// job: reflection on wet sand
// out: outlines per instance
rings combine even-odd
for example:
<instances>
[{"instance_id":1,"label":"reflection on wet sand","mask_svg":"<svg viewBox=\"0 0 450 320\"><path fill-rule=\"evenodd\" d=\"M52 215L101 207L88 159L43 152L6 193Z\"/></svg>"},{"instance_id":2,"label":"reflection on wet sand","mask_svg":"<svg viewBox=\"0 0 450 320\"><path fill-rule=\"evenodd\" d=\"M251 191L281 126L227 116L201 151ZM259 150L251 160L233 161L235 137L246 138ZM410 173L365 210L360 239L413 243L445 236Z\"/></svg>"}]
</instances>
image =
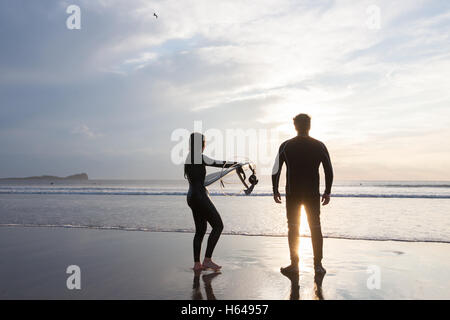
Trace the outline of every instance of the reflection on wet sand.
<instances>
[{"instance_id":1,"label":"reflection on wet sand","mask_svg":"<svg viewBox=\"0 0 450 320\"><path fill-rule=\"evenodd\" d=\"M204 274L202 277L203 282L207 300L216 300L216 298L213 291L212 284L212 280L216 277L222 273L218 272L212 272L214 273ZM200 277L202 272L201 270L199 271L194 271L193 287L192 296L192 300L204 300L203 295L201 291L200 284Z\"/></svg>"},{"instance_id":2,"label":"reflection on wet sand","mask_svg":"<svg viewBox=\"0 0 450 320\"><path fill-rule=\"evenodd\" d=\"M300 300L300 294L299 277L299 273L285 273L281 272L282 274L288 278L291 282L291 287L289 299L292 300ZM316 300L324 300L324 299L322 291L322 285L325 274L316 274L314 277L314 295L313 299Z\"/></svg>"},{"instance_id":3,"label":"reflection on wet sand","mask_svg":"<svg viewBox=\"0 0 450 320\"><path fill-rule=\"evenodd\" d=\"M314 291L315 295L314 299L317 300L324 300L323 294L322 291L322 285L325 274L323 273L319 273L321 274L316 274L314 278Z\"/></svg>"}]
</instances>

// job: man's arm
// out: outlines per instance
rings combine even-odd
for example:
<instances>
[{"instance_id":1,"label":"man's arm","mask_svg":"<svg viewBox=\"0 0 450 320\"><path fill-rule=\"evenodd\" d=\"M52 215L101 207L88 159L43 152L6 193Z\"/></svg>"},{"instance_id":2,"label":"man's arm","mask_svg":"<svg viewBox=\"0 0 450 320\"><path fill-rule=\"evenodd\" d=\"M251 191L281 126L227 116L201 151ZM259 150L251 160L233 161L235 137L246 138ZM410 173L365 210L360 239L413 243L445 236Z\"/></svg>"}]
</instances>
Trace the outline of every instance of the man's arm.
<instances>
[{"instance_id":1,"label":"man's arm","mask_svg":"<svg viewBox=\"0 0 450 320\"><path fill-rule=\"evenodd\" d=\"M280 203L281 203L281 198L278 188L279 190L279 181L283 164L285 161L285 156L284 152L285 144L284 142L280 147L276 158L272 172L272 182L273 194L275 202Z\"/></svg>"},{"instance_id":2,"label":"man's arm","mask_svg":"<svg viewBox=\"0 0 450 320\"><path fill-rule=\"evenodd\" d=\"M325 185L326 183L324 195L322 200L324 205L328 204L330 200L330 197L333 180L333 170L329 153L325 145L322 142L322 152L323 150L322 159L322 164L324 169L325 175Z\"/></svg>"}]
</instances>

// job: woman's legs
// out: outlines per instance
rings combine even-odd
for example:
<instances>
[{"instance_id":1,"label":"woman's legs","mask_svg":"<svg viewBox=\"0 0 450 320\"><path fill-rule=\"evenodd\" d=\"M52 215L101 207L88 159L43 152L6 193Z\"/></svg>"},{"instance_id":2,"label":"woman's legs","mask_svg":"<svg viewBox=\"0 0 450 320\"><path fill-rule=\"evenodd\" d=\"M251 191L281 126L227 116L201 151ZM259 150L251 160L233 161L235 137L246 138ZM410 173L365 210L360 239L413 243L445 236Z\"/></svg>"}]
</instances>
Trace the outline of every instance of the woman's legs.
<instances>
[{"instance_id":1,"label":"woman's legs","mask_svg":"<svg viewBox=\"0 0 450 320\"><path fill-rule=\"evenodd\" d=\"M202 242L207 228L207 222L203 215L202 211L197 208L192 208L195 226L195 233L193 241L193 245L194 261L196 263L200 263L200 255Z\"/></svg>"},{"instance_id":2,"label":"woman's legs","mask_svg":"<svg viewBox=\"0 0 450 320\"><path fill-rule=\"evenodd\" d=\"M211 201L208 195L205 195L196 199L188 198L188 203L192 210L196 230L193 242L194 260L195 264L194 269L198 269L200 262L200 255L202 242L207 228L207 222L211 225L212 229L209 236L205 255L205 259L203 263L203 267L217 269L221 267L210 261L215 247L220 237L223 227L223 223L217 210Z\"/></svg>"},{"instance_id":3,"label":"woman's legs","mask_svg":"<svg viewBox=\"0 0 450 320\"><path fill-rule=\"evenodd\" d=\"M207 248L205 254L205 259L211 259L214 249L219 239L223 229L223 223L221 218L217 210L209 198L208 196L205 202L206 207L205 210L205 217L209 224L211 225L212 229L208 238Z\"/></svg>"}]
</instances>

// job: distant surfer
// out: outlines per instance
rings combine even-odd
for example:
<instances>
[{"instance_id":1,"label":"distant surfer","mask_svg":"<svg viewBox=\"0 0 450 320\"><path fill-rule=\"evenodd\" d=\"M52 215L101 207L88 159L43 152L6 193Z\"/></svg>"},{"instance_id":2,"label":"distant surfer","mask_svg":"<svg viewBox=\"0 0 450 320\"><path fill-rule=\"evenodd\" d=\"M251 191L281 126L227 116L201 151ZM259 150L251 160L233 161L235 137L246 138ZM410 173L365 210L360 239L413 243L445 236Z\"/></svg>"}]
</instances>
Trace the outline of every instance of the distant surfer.
<instances>
[{"instance_id":1,"label":"distant surfer","mask_svg":"<svg viewBox=\"0 0 450 320\"><path fill-rule=\"evenodd\" d=\"M272 176L273 196L276 203L281 203L281 197L278 190L281 171L284 162L287 166L286 195L286 206L288 226L288 236L291 264L285 268L281 268L281 273L298 273L299 258L298 252L300 214L300 206L304 205L310 229L314 256L314 268L316 274L325 274L326 270L322 266L322 257L323 237L321 231L320 214L319 167L321 163L324 169L326 185L321 204L326 205L330 202L330 196L333 179L333 171L329 154L325 145L321 142L309 136L311 118L306 114L299 114L293 119L298 135L291 139L281 144L274 167Z\"/></svg>"},{"instance_id":2,"label":"distant surfer","mask_svg":"<svg viewBox=\"0 0 450 320\"><path fill-rule=\"evenodd\" d=\"M190 151L187 157L184 167L184 174L189 183L189 188L187 196L187 203L192 210L195 226L195 233L193 243L194 265L194 270L196 271L209 268L214 270L218 270L222 267L213 262L211 258L216 245L223 229L223 224L220 215L212 202L204 185L206 170L205 166L210 166L222 168L228 168L238 163L236 162L229 162L214 160L203 154L205 146L205 138L203 134L199 133L192 133L189 140L190 146ZM203 263L200 262L200 254L202 242L207 228L207 222L211 225L212 229L208 239L207 246Z\"/></svg>"}]
</instances>

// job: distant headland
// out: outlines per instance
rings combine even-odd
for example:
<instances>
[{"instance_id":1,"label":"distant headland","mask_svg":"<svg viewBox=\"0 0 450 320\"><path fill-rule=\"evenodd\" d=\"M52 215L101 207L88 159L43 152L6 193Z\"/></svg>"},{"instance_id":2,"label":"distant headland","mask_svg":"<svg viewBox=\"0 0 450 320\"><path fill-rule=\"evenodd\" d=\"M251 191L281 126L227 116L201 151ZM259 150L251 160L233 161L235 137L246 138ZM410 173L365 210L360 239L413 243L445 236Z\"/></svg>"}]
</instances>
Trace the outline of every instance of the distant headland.
<instances>
[{"instance_id":1,"label":"distant headland","mask_svg":"<svg viewBox=\"0 0 450 320\"><path fill-rule=\"evenodd\" d=\"M0 180L87 180L89 179L87 174L85 173L82 173L78 174L70 175L66 177L51 176L51 175L36 176L16 178L0 178Z\"/></svg>"}]
</instances>

